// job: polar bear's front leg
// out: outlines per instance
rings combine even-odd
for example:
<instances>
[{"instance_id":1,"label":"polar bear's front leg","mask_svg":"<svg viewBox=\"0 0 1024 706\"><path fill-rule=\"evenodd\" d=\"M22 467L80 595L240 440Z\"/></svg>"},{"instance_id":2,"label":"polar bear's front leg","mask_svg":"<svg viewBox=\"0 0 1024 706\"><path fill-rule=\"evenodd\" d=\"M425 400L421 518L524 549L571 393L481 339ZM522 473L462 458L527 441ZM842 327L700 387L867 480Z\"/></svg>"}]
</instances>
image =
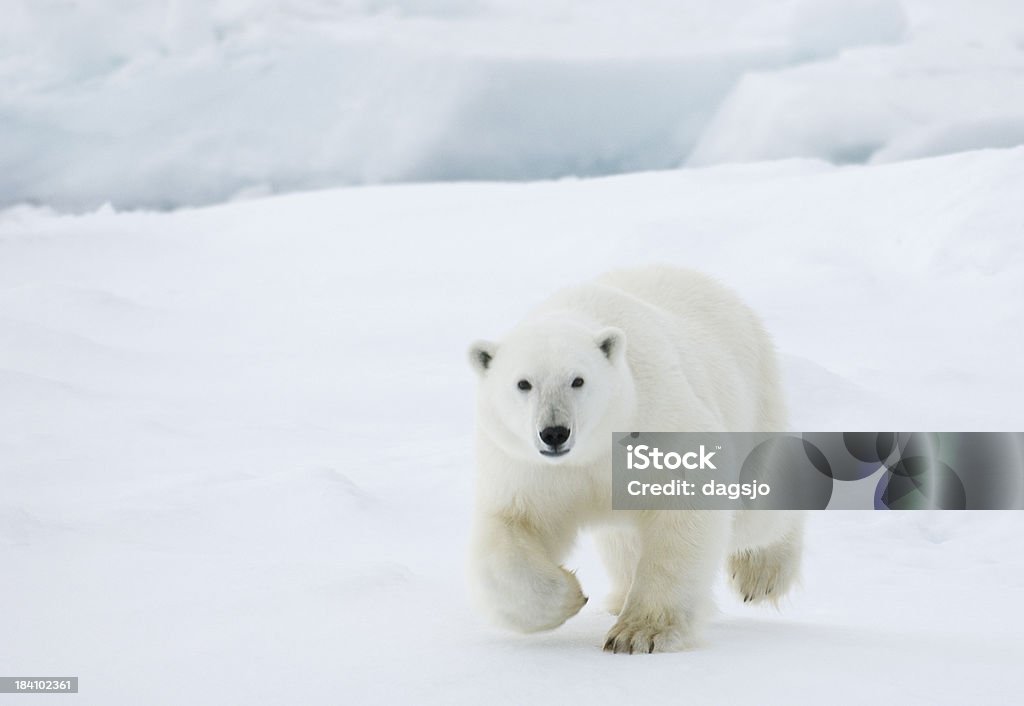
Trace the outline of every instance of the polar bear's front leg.
<instances>
[{"instance_id":1,"label":"polar bear's front leg","mask_svg":"<svg viewBox=\"0 0 1024 706\"><path fill-rule=\"evenodd\" d=\"M726 549L730 519L728 512L668 511L653 511L640 516L641 553L633 583L617 622L608 633L604 649L616 653L646 653L681 650L693 645L699 625L710 607L712 584Z\"/></svg>"},{"instance_id":2,"label":"polar bear's front leg","mask_svg":"<svg viewBox=\"0 0 1024 706\"><path fill-rule=\"evenodd\" d=\"M545 536L526 522L502 516L489 516L478 520L475 530L472 567L472 579L478 603L493 619L504 626L522 632L532 632L553 629L577 613L587 601L574 574L558 564L551 556L552 547L569 543L571 537Z\"/></svg>"}]
</instances>

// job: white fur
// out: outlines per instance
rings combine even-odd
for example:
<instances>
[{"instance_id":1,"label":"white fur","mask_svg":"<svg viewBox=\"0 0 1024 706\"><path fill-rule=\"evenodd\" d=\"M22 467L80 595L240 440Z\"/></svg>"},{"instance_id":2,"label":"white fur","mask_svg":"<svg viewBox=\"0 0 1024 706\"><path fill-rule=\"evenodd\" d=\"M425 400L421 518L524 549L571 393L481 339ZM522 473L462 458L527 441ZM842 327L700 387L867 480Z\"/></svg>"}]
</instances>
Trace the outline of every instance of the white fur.
<instances>
[{"instance_id":1,"label":"white fur","mask_svg":"<svg viewBox=\"0 0 1024 706\"><path fill-rule=\"evenodd\" d=\"M614 652L672 651L690 646L709 608L712 579L728 556L733 585L746 601L775 600L796 580L803 531L801 513L698 511L611 511L610 435L614 431L778 431L786 427L772 344L754 315L730 291L696 272L659 267L612 272L593 282L557 293L498 343L478 342L469 354L480 375L477 416L478 479L472 562L473 583L479 603L498 623L523 632L553 629L578 612L586 601L576 577L561 566L581 527L592 527L614 584L607 608L619 616L604 646ZM557 457L543 456L539 432L552 424L570 428L569 452ZM531 383L528 392L518 389L520 379Z\"/></svg>"}]
</instances>

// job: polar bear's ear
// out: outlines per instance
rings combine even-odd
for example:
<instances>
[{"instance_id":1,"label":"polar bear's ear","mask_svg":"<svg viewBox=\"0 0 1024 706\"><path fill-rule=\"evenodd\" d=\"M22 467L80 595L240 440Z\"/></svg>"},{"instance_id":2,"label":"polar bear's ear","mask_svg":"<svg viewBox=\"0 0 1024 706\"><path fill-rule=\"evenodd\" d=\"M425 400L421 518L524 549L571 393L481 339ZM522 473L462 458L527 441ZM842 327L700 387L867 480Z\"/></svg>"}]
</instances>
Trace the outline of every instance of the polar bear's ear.
<instances>
[{"instance_id":1,"label":"polar bear's ear","mask_svg":"<svg viewBox=\"0 0 1024 706\"><path fill-rule=\"evenodd\" d=\"M479 374L483 375L490 366L495 354L496 349L496 345L492 342L480 340L472 344L469 350L469 358L472 365Z\"/></svg>"},{"instance_id":2,"label":"polar bear's ear","mask_svg":"<svg viewBox=\"0 0 1024 706\"><path fill-rule=\"evenodd\" d=\"M616 364L625 354L626 341L624 332L620 329L613 327L608 327L598 332L596 339L598 346L608 360Z\"/></svg>"}]
</instances>

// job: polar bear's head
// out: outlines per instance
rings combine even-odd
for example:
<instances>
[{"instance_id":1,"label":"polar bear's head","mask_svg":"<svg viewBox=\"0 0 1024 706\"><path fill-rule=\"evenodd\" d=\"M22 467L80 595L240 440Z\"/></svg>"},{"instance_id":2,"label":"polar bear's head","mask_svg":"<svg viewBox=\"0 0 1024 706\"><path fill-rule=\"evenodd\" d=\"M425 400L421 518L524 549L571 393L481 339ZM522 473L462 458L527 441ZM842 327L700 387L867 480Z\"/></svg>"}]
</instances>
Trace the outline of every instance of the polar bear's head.
<instances>
[{"instance_id":1,"label":"polar bear's head","mask_svg":"<svg viewBox=\"0 0 1024 706\"><path fill-rule=\"evenodd\" d=\"M470 347L470 360L480 377L478 400L478 424L482 432L506 453L525 460L558 463L586 463L608 453L610 434L626 421L632 409L633 381L625 356L626 342L624 333L616 328L593 329L572 320L550 319L521 326L499 343L480 341Z\"/></svg>"}]
</instances>

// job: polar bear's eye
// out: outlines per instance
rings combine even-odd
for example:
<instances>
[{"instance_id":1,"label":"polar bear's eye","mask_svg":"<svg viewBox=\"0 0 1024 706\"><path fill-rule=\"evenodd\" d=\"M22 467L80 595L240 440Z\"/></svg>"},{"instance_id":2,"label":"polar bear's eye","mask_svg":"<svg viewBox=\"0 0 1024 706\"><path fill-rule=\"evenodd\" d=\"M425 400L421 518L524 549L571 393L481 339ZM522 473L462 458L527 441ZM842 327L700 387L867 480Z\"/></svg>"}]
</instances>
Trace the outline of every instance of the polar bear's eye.
<instances>
[{"instance_id":1,"label":"polar bear's eye","mask_svg":"<svg viewBox=\"0 0 1024 706\"><path fill-rule=\"evenodd\" d=\"M519 380L517 384L519 390L528 391L532 389L531 383L524 379L525 380Z\"/></svg>"},{"instance_id":2,"label":"polar bear's eye","mask_svg":"<svg viewBox=\"0 0 1024 706\"><path fill-rule=\"evenodd\" d=\"M571 386L574 388L578 388L583 386L584 382L583 378L577 377L572 381Z\"/></svg>"}]
</instances>

